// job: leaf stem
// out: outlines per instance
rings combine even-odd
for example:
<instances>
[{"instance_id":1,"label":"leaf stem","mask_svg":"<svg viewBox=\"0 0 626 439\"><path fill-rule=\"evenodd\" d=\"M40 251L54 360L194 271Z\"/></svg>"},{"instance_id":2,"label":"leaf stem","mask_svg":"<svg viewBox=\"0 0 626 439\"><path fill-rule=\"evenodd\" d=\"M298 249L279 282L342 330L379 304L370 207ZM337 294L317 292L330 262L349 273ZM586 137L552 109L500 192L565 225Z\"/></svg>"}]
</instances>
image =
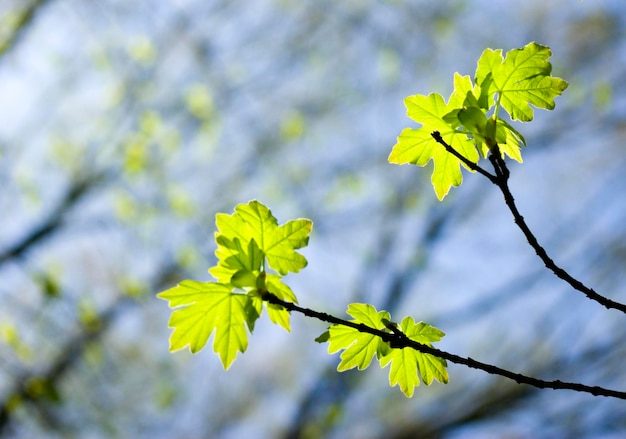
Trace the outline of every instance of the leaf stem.
<instances>
[{"instance_id":1,"label":"leaf stem","mask_svg":"<svg viewBox=\"0 0 626 439\"><path fill-rule=\"evenodd\" d=\"M360 323L351 322L326 313L320 312L281 300L270 292L265 291L261 293L262 299L270 303L281 306L288 310L300 313L308 317L317 319L332 324L347 326L355 329L360 332L367 333L380 337L384 341L397 348L410 348L420 352L438 357L454 363L481 370L490 374L502 376L521 384L525 384L542 389L547 388L555 389L572 390L591 394L595 396L603 396L626 400L626 392L618 391L597 386L588 386L580 383L564 382L560 380L549 381L543 380L517 373L489 364L478 361L468 357L463 357L425 345L410 339L399 329L392 332L376 329Z\"/></svg>"}]
</instances>

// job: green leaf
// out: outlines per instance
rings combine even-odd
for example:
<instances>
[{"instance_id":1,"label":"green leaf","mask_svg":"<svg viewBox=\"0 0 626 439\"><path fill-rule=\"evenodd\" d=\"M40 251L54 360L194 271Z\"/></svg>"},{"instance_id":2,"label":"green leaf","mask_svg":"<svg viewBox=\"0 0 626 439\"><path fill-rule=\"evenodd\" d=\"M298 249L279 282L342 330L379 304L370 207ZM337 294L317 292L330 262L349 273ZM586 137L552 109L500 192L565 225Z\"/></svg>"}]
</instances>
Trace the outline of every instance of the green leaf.
<instances>
[{"instance_id":1,"label":"green leaf","mask_svg":"<svg viewBox=\"0 0 626 439\"><path fill-rule=\"evenodd\" d=\"M266 306L270 320L271 322L280 326L288 332L290 332L290 316L289 311L285 310L282 306L268 303Z\"/></svg>"},{"instance_id":2,"label":"green leaf","mask_svg":"<svg viewBox=\"0 0 626 439\"><path fill-rule=\"evenodd\" d=\"M160 293L158 297L169 301L170 308L177 308L172 313L169 324L174 330L170 337L170 351L176 351L189 346L191 352L196 353L204 347L212 333L215 331L213 346L214 351L219 355L225 369L229 368L238 353L246 350L248 341L245 324L251 331L259 314L255 308L250 305L250 297L242 294L234 294L230 285L208 282L200 282L187 280L172 288Z\"/></svg>"},{"instance_id":3,"label":"green leaf","mask_svg":"<svg viewBox=\"0 0 626 439\"><path fill-rule=\"evenodd\" d=\"M442 96L438 94L431 94L427 96L421 95L408 96L405 100L408 116L423 126L418 129L407 128L402 131L388 159L390 163L399 164L415 164L419 166L424 166L432 159L434 163L434 169L431 179L438 199L442 200L449 191L450 187L460 185L462 181L460 166L462 162L434 140L430 134L434 131L439 131L445 141L469 160L474 162L478 161L478 154L473 142L464 132L457 130L459 123L455 122L450 123L443 118L456 109L454 105L446 104ZM458 103L458 93L454 96L454 103Z\"/></svg>"},{"instance_id":4,"label":"green leaf","mask_svg":"<svg viewBox=\"0 0 626 439\"><path fill-rule=\"evenodd\" d=\"M233 276L238 272L258 272L262 269L264 260L263 254L253 237L243 240L238 237L230 238L224 235L216 235L216 242L218 246L215 253L219 261L218 265L208 270L220 283L230 283Z\"/></svg>"},{"instance_id":5,"label":"green leaf","mask_svg":"<svg viewBox=\"0 0 626 439\"><path fill-rule=\"evenodd\" d=\"M230 282L233 286L244 289L247 288L252 288L256 287L258 277L260 273L258 272L254 272L247 270L243 269L239 270L232 275Z\"/></svg>"},{"instance_id":6,"label":"green leaf","mask_svg":"<svg viewBox=\"0 0 626 439\"><path fill-rule=\"evenodd\" d=\"M340 356L341 360L337 368L338 371L344 371L356 367L360 370L367 368L370 364L373 356L379 354L379 350L384 347L385 343L377 336L367 333L360 332L356 329L342 325L332 325L328 331L328 352L332 354L342 349L343 351ZM354 318L351 322L360 323L375 329L384 329L385 325L382 320L384 319L389 320L389 313L385 311L378 312L372 305L366 304L357 303L349 305L347 313ZM324 334L317 339L324 340Z\"/></svg>"},{"instance_id":7,"label":"green leaf","mask_svg":"<svg viewBox=\"0 0 626 439\"><path fill-rule=\"evenodd\" d=\"M273 274L268 274L266 278L266 287L268 291L276 296L280 299L288 302L297 303L297 299L291 288L282 282L280 276ZM290 332L290 312L281 306L267 303L266 305L269 317L272 322L279 325L289 332Z\"/></svg>"},{"instance_id":8,"label":"green leaf","mask_svg":"<svg viewBox=\"0 0 626 439\"><path fill-rule=\"evenodd\" d=\"M460 165L467 166L432 138L432 133L437 130L444 140L469 161L477 163L479 150L485 158L493 150L521 162L521 147L526 145L523 136L499 115L501 107L508 112L512 120L531 121L534 115L531 105L537 108L551 109L555 107L554 98L562 93L569 85L563 79L551 76L552 65L547 61L551 55L551 49L532 42L523 48L510 50L504 58L501 50L486 49L478 60L474 84L468 76L454 75L454 90L446 104L442 96L437 94L408 96L405 100L408 116L423 126L417 129L406 128L401 133L389 156L389 162L397 164L415 164L423 167L432 159L435 167L431 178L438 199L442 200L452 187L462 184L462 175Z\"/></svg>"},{"instance_id":9,"label":"green leaf","mask_svg":"<svg viewBox=\"0 0 626 439\"><path fill-rule=\"evenodd\" d=\"M281 300L294 303L298 303L297 298L289 286L282 282L281 277L277 275L273 274L267 274L265 283L268 291L276 296Z\"/></svg>"},{"instance_id":10,"label":"green leaf","mask_svg":"<svg viewBox=\"0 0 626 439\"><path fill-rule=\"evenodd\" d=\"M315 340L321 342L329 341L328 352L332 354L342 349L341 360L337 368L338 372L356 368L360 370L367 368L376 354L382 368L391 363L389 380L391 386L399 385L404 394L409 397L413 395L415 387L419 386L421 376L424 383L428 385L435 379L443 383L448 383L448 376L446 368L446 361L437 357L419 352L412 348L393 348L379 337L345 325L333 325ZM393 332L400 331L411 340L433 347L430 343L440 341L445 334L438 329L422 322L417 323L410 317L405 317L399 326L390 321L390 314L385 311L378 311L372 305L356 303L349 305L347 313L354 318L352 322L387 332Z\"/></svg>"},{"instance_id":11,"label":"green leaf","mask_svg":"<svg viewBox=\"0 0 626 439\"><path fill-rule=\"evenodd\" d=\"M292 220L280 226L269 209L257 201L252 201L247 204L238 205L232 215L218 214L216 220L218 230L215 234L218 264L208 270L219 282L184 281L177 286L161 293L157 296L169 302L170 307L175 309L172 313L169 324L174 329L170 338L170 350L174 351L188 346L194 354L205 346L210 336L215 332L213 347L226 369L230 367L238 352L245 352L248 342L246 328L252 333L256 321L262 314L264 302L271 321L290 332L290 313L282 306L265 302L262 298L267 291L283 301L298 303L295 294L282 280L281 276L289 272L296 272L306 266L307 260L295 250L307 245L313 222L306 219ZM268 273L265 268L267 264L280 274Z\"/></svg>"},{"instance_id":12,"label":"green leaf","mask_svg":"<svg viewBox=\"0 0 626 439\"><path fill-rule=\"evenodd\" d=\"M306 266L307 262L304 256L294 251L307 245L313 222L307 219L301 219L293 220L279 226L276 219L268 208L254 199L247 204L239 204L232 215L220 214L216 215L216 221L219 232L215 232L218 245L216 252L219 268L209 270L218 280L223 281L228 272L232 271L231 276L240 268L244 268L250 271L263 270L263 255L272 269L283 275L289 272L297 272ZM249 245L245 250L242 245Z\"/></svg>"},{"instance_id":13,"label":"green leaf","mask_svg":"<svg viewBox=\"0 0 626 439\"><path fill-rule=\"evenodd\" d=\"M435 379L443 383L447 383L449 378L446 368L447 362L442 359L429 354L425 354L411 348L394 348L379 360L382 368L391 363L389 381L391 386L399 385L402 392L408 397L412 397L415 387L420 385L418 374L427 386ZM405 317L401 323L400 329L409 339L432 347L431 342L440 341L445 334L438 329L422 322L417 323L410 317Z\"/></svg>"},{"instance_id":14,"label":"green leaf","mask_svg":"<svg viewBox=\"0 0 626 439\"><path fill-rule=\"evenodd\" d=\"M506 110L512 119L526 122L532 120L534 115L530 105L544 109L554 109L555 105L554 98L562 93L569 85L563 79L551 76L552 65L547 61L551 55L550 48L531 42L523 48L510 50L503 60L502 50L487 49L483 53L477 65L475 82L481 86L483 97L488 99L489 106L493 105L494 95L497 94L496 109L496 115L500 106Z\"/></svg>"},{"instance_id":15,"label":"green leaf","mask_svg":"<svg viewBox=\"0 0 626 439\"><path fill-rule=\"evenodd\" d=\"M479 99L482 108L487 109L491 108L495 104L494 93L491 91L493 82L492 73L495 68L503 62L502 53L502 49L495 50L488 48L483 51L483 52L477 64L477 68L475 76L475 83L480 87L481 93Z\"/></svg>"},{"instance_id":16,"label":"green leaf","mask_svg":"<svg viewBox=\"0 0 626 439\"><path fill-rule=\"evenodd\" d=\"M484 139L487 135L486 128L488 119L483 111L479 108L471 106L461 109L458 113L458 117L459 121L464 127L468 129L475 139L480 140L484 142Z\"/></svg>"},{"instance_id":17,"label":"green leaf","mask_svg":"<svg viewBox=\"0 0 626 439\"><path fill-rule=\"evenodd\" d=\"M314 342L315 341L318 343L324 343L328 342L330 338L330 334L329 330L326 330L316 338L315 338Z\"/></svg>"},{"instance_id":18,"label":"green leaf","mask_svg":"<svg viewBox=\"0 0 626 439\"><path fill-rule=\"evenodd\" d=\"M524 137L513 127L506 121L501 119L497 119L496 126L496 139L501 152L522 164L521 147L526 145ZM483 150L483 154L486 158L487 151Z\"/></svg>"},{"instance_id":19,"label":"green leaf","mask_svg":"<svg viewBox=\"0 0 626 439\"><path fill-rule=\"evenodd\" d=\"M462 77L455 72L455 89L449 105L457 105L461 108L452 111L443 118L448 122L461 124L467 134L473 138L477 147L486 159L490 149L489 145L498 144L501 153L505 154L521 163L521 145L525 146L525 141L522 135L504 120L497 118L495 126L492 125L492 119L488 119L486 114L488 107L480 103L481 87L472 85L469 75Z\"/></svg>"},{"instance_id":20,"label":"green leaf","mask_svg":"<svg viewBox=\"0 0 626 439\"><path fill-rule=\"evenodd\" d=\"M472 81L469 75L462 76L457 72L454 73L454 90L447 105L452 108L476 107L479 108L488 109L488 107L482 107L479 103L478 99L481 94L481 90L480 86L472 84Z\"/></svg>"}]
</instances>

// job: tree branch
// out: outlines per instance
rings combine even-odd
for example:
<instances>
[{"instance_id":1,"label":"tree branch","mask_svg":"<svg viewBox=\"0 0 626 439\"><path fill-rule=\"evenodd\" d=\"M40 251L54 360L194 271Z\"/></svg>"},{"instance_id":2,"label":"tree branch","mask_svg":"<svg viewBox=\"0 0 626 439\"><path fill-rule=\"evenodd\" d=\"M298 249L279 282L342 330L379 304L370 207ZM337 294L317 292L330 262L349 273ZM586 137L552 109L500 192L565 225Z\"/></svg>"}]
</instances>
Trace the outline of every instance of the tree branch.
<instances>
[{"instance_id":1,"label":"tree branch","mask_svg":"<svg viewBox=\"0 0 626 439\"><path fill-rule=\"evenodd\" d=\"M54 389L58 388L59 383L83 358L85 351L92 342L100 341L118 317L127 307L134 306L138 303L135 298L121 294L107 309L99 313L90 324L83 325L78 333L70 337L59 349L59 354L44 368L38 368L21 373L3 395L3 399L0 403L0 437L3 437L14 418L15 411L11 401L18 401L23 404L27 403L40 411L44 411L44 407L48 402L44 396L31 393L29 384L36 380L48 384ZM152 291L167 283L167 279L179 274L179 266L173 263L167 263L161 268L159 277L146 287L146 291Z\"/></svg>"},{"instance_id":2,"label":"tree branch","mask_svg":"<svg viewBox=\"0 0 626 439\"><path fill-rule=\"evenodd\" d=\"M431 133L432 137L445 148L448 152L456 157L464 163L468 168L481 174L490 180L492 183L497 184L497 177L493 175L477 164L471 161L458 152L453 147L443 140L439 131L435 131Z\"/></svg>"},{"instance_id":3,"label":"tree branch","mask_svg":"<svg viewBox=\"0 0 626 439\"><path fill-rule=\"evenodd\" d=\"M72 337L61 347L59 355L42 371L27 371L17 378L12 387L6 394L0 405L0 436L5 432L12 419L14 411L11 406L11 401L20 401L20 403L31 403L37 408L47 400L41 395L33 394L28 385L36 379L56 389L59 380L81 359L84 351L91 341L98 340L109 327L116 315L125 304L131 303L131 299L122 296L108 309L96 317L92 326L87 325L82 328L80 333Z\"/></svg>"},{"instance_id":4,"label":"tree branch","mask_svg":"<svg viewBox=\"0 0 626 439\"><path fill-rule=\"evenodd\" d=\"M95 175L74 181L53 210L47 216L40 225L35 227L25 236L17 242L0 251L0 265L10 260L20 258L31 248L44 240L62 227L65 215L76 204L91 190L104 180L104 175Z\"/></svg>"},{"instance_id":5,"label":"tree branch","mask_svg":"<svg viewBox=\"0 0 626 439\"><path fill-rule=\"evenodd\" d=\"M584 294L590 299L599 303L608 309L616 309L626 314L626 304L614 301L598 293L572 276L565 270L557 265L549 256L546 251L540 244L524 220L517 207L513 196L508 185L508 181L510 173L499 151L490 154L489 159L493 166L496 173L495 176L484 170L477 165L465 158L442 138L439 132L435 131L430 135L449 152L469 166L472 169L477 171L486 177L502 191L505 203L514 217L514 221L520 229L526 238L529 244L535 251L546 267L558 277L566 282L574 289Z\"/></svg>"},{"instance_id":6,"label":"tree branch","mask_svg":"<svg viewBox=\"0 0 626 439\"><path fill-rule=\"evenodd\" d=\"M563 389L587 393L597 396L611 397L626 400L626 392L618 391L596 386L589 386L578 383L564 382L559 380L549 381L539 379L520 374L469 358L463 357L422 344L412 340L399 330L392 333L370 327L366 325L345 320L326 313L320 312L307 308L301 307L293 303L287 302L280 299L272 293L266 291L262 293L262 299L270 303L281 306L288 310L300 313L308 317L313 318L329 323L353 328L360 332L367 333L380 337L384 341L397 348L410 348L420 352L438 357L454 363L481 370L490 374L502 376L518 383L530 385L542 389Z\"/></svg>"}]
</instances>

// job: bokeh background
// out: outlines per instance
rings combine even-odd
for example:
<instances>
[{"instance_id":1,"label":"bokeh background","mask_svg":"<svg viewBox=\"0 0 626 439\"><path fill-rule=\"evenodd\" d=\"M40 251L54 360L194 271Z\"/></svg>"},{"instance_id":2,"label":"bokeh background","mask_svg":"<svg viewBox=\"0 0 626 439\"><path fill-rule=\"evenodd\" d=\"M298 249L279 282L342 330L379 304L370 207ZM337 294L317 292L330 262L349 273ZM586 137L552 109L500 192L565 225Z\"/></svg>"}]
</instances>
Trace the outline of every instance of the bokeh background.
<instances>
[{"instance_id":1,"label":"bokeh background","mask_svg":"<svg viewBox=\"0 0 626 439\"><path fill-rule=\"evenodd\" d=\"M0 432L7 437L233 438L614 437L626 436L626 405L621 401L572 392L534 389L451 364L449 385L420 386L411 400L387 384L387 370L336 373L337 358L313 340L326 326L294 314L291 334L261 319L246 351L227 372L208 346L200 354L168 353L168 307L154 295L184 279L211 280L205 269L214 264L214 215L254 198L270 206L280 222L306 216L315 222L304 272L286 278L304 306L343 316L348 303L361 301L438 326L447 333L440 348L531 375L626 390L626 317L590 301L547 272L515 226L497 188L478 175L465 173L465 182L441 203L433 196L429 168L389 165L386 159L402 128L415 125L405 117L403 97L418 93L451 93L453 72L473 75L477 59L486 47L510 49L535 41L553 48L553 73L571 83L553 112L537 111L535 122L520 127L528 142L523 165L511 164L511 186L524 216L555 260L609 298L626 302L626 81L626 4L623 0L435 1L153 0L1 0L0 9Z\"/></svg>"}]
</instances>

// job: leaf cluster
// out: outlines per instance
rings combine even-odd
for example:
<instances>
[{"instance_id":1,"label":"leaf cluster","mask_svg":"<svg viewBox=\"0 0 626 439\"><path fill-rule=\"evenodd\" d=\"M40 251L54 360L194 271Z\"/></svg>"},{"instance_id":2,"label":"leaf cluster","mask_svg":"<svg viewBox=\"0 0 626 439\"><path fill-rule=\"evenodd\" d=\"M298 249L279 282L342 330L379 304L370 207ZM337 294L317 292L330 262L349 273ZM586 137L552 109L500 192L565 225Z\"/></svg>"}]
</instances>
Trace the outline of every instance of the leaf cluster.
<instances>
[{"instance_id":1,"label":"leaf cluster","mask_svg":"<svg viewBox=\"0 0 626 439\"><path fill-rule=\"evenodd\" d=\"M626 399L626 393L578 383L540 380L446 352L433 347L445 334L437 328L409 317L396 324L387 311L379 311L370 304L354 303L348 306L349 321L297 305L297 297L281 278L290 273L298 273L308 262L297 250L307 245L313 223L307 219L296 219L280 225L267 207L255 200L237 206L233 214L217 214L215 235L217 264L208 270L215 282L185 281L159 294L173 309L169 324L174 329L170 338L170 351L188 347L195 353L205 346L210 336L215 333L213 347L227 370L238 354L246 350L250 333L265 307L271 321L289 331L291 311L332 324L316 341L327 342L330 355L341 351L338 371L368 368L375 356L382 368L389 366L389 382L392 387L397 385L408 398L421 381L428 385L435 381L448 383L447 361L479 369L540 388L569 389L600 395ZM479 59L474 79L454 73L454 90L447 102L438 94L408 96L405 100L408 116L422 125L419 129L405 128L388 158L391 163L425 165L431 160L435 161L432 179L437 197L442 200L452 187L462 182L461 164L471 171L478 171L500 188L516 222L537 254L549 269L576 289L607 307L626 311L626 305L611 300L587 287L556 265L539 244L520 214L508 186L509 171L504 161L506 156L521 162L521 147L526 145L524 137L501 115L506 112L510 121L528 122L534 118L533 108L554 109L554 99L569 85L564 80L551 76L550 48L532 42L523 48L511 50L504 57L501 50L486 49ZM494 176L476 164L481 157L490 159L496 171Z\"/></svg>"},{"instance_id":2,"label":"leaf cluster","mask_svg":"<svg viewBox=\"0 0 626 439\"><path fill-rule=\"evenodd\" d=\"M469 76L461 76L458 72L454 74L454 89L447 102L437 93L409 96L404 100L408 117L422 125L417 129L407 128L402 131L388 159L390 163L425 165L432 160L435 165L431 179L438 199L442 201L452 186L459 186L462 182L461 165L473 172L466 164L443 148L431 136L437 130L450 146L469 161L476 164L481 156L485 158L491 153L509 157L521 163L521 147L526 145L524 137L506 120L501 117L504 110L512 121L528 122L532 120L534 115L531 105L537 108L552 110L555 106L554 98L562 93L569 85L563 79L551 76L550 48L531 42L523 48L510 50L504 57L501 50L486 49L479 58L473 82Z\"/></svg>"},{"instance_id":3,"label":"leaf cluster","mask_svg":"<svg viewBox=\"0 0 626 439\"><path fill-rule=\"evenodd\" d=\"M269 292L283 300L297 303L297 298L291 289L282 281L282 277L290 272L298 272L307 265L306 257L295 251L307 245L313 222L307 219L296 219L280 225L267 207L257 201L237 205L233 214L217 214L216 221L218 230L215 234L217 264L208 271L217 280L213 282L184 281L172 288L160 293L158 297L169 301L169 306L174 309L168 325L174 329L170 339L170 350L174 351L187 347L194 353L202 349L215 331L213 348L220 358L225 369L229 368L239 352L245 352L248 345L248 332L252 332L256 321L261 315L264 307L263 294ZM270 320L290 331L289 312L280 306L264 303Z\"/></svg>"},{"instance_id":4,"label":"leaf cluster","mask_svg":"<svg viewBox=\"0 0 626 439\"><path fill-rule=\"evenodd\" d=\"M248 332L253 332L255 323L265 308L271 321L290 331L289 309L305 310L295 306L297 299L291 288L282 281L282 276L300 271L307 265L306 258L296 251L307 245L313 222L307 219L296 219L280 225L267 207L257 201L237 205L232 215L219 213L216 217L217 230L215 234L217 264L208 270L215 279L212 283L187 280L159 294L173 309L169 323L173 330L170 339L170 351L176 351L188 347L194 353L202 349L214 332L213 349L219 356L225 369L229 368L239 352L244 353L248 345ZM415 387L419 385L419 375L427 385L435 379L445 383L448 379L445 360L407 347L395 346L377 336L345 325L334 324L317 340L329 342L329 354L343 349L338 370L342 371L357 367L364 370L376 354L382 368L390 364L390 386L398 385L407 396L412 396ZM399 326L391 322L389 312L376 310L371 304L350 304L348 312L358 324L389 333L396 333L416 342L432 347L431 342L439 341L445 335L439 330L422 322L417 323L410 317L406 317Z\"/></svg>"},{"instance_id":5,"label":"leaf cluster","mask_svg":"<svg viewBox=\"0 0 626 439\"><path fill-rule=\"evenodd\" d=\"M362 370L368 367L375 355L382 369L390 364L389 379L390 386L398 385L403 393L408 397L413 397L414 388L420 385L419 376L427 386L435 379L443 383L448 383L447 363L444 359L428 354L423 353L409 347L396 346L371 333L362 332L355 328L342 325L333 325L316 340L321 342L328 341L328 352L332 354L342 350L337 370L341 372L355 368ZM416 323L412 317L405 317L399 325L390 321L390 314L386 311L377 311L375 307L369 304L356 303L348 305L347 313L353 318L352 322L376 329L391 333L401 334L411 340L432 347L432 342L440 341L445 334L440 330L423 322Z\"/></svg>"}]
</instances>

